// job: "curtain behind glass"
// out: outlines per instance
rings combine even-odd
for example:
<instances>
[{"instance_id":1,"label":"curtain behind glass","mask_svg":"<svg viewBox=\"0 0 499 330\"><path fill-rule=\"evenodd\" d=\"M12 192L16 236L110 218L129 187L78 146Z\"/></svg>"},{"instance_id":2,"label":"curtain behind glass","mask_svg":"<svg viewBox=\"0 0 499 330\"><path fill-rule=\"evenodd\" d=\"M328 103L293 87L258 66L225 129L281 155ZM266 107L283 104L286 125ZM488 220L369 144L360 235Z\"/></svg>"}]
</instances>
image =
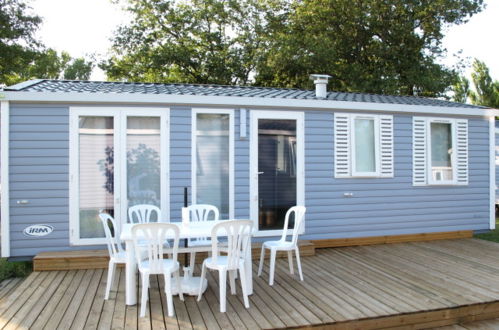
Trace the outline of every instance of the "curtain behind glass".
<instances>
[{"instance_id":1,"label":"curtain behind glass","mask_svg":"<svg viewBox=\"0 0 499 330\"><path fill-rule=\"evenodd\" d=\"M104 233L101 221L97 215L101 212L105 212L114 215L114 146L113 142L114 134L113 117L100 117L82 116L79 120L79 220L80 238L97 238L104 237Z\"/></svg>"},{"instance_id":2,"label":"curtain behind glass","mask_svg":"<svg viewBox=\"0 0 499 330\"><path fill-rule=\"evenodd\" d=\"M354 119L355 139L355 155L356 165L355 172L376 172L375 157L375 142L374 119Z\"/></svg>"},{"instance_id":3,"label":"curtain behind glass","mask_svg":"<svg viewBox=\"0 0 499 330\"><path fill-rule=\"evenodd\" d=\"M196 204L210 204L215 206L219 209L221 219L227 219L229 216L229 125L229 114L197 114L196 123L197 128L196 135L196 161L197 165L196 182L197 185L196 198Z\"/></svg>"},{"instance_id":4,"label":"curtain behind glass","mask_svg":"<svg viewBox=\"0 0 499 330\"><path fill-rule=\"evenodd\" d=\"M128 207L140 204L150 204L160 207L160 181L160 117L127 117L127 144L126 148L127 166L127 189Z\"/></svg>"},{"instance_id":5,"label":"curtain behind glass","mask_svg":"<svg viewBox=\"0 0 499 330\"><path fill-rule=\"evenodd\" d=\"M431 158L433 179L437 181L448 180L452 180L452 163L451 159L452 149L452 139L451 124L447 123L431 123Z\"/></svg>"}]
</instances>

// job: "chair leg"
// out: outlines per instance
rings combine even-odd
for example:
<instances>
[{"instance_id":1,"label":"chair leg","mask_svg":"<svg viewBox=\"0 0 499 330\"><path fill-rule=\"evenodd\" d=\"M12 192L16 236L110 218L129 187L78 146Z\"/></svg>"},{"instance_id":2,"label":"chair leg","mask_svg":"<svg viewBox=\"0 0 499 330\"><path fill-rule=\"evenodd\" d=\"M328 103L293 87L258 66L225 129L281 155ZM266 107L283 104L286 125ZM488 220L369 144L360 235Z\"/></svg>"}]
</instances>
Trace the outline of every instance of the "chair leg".
<instances>
[{"instance_id":1,"label":"chair leg","mask_svg":"<svg viewBox=\"0 0 499 330\"><path fill-rule=\"evenodd\" d=\"M245 308L249 308L249 303L247 285L246 280L245 269L244 264L240 267L239 268L240 278L243 295L244 302Z\"/></svg>"},{"instance_id":2,"label":"chair leg","mask_svg":"<svg viewBox=\"0 0 499 330\"><path fill-rule=\"evenodd\" d=\"M220 284L219 282L220 306L220 312L225 313L226 311L226 282L227 272L223 270L219 271L219 276Z\"/></svg>"},{"instance_id":3,"label":"chair leg","mask_svg":"<svg viewBox=\"0 0 499 330\"><path fill-rule=\"evenodd\" d=\"M191 252L190 255L190 267L191 275L195 274L194 273L195 262L196 252Z\"/></svg>"},{"instance_id":4,"label":"chair leg","mask_svg":"<svg viewBox=\"0 0 499 330\"><path fill-rule=\"evenodd\" d=\"M293 275L294 273L293 265L293 261L292 250L288 251L288 258L290 273L291 274Z\"/></svg>"},{"instance_id":5,"label":"chair leg","mask_svg":"<svg viewBox=\"0 0 499 330\"><path fill-rule=\"evenodd\" d=\"M258 273L258 276L261 276L262 271L263 267L264 260L265 254L265 248L262 244L261 254L260 257Z\"/></svg>"},{"instance_id":6,"label":"chair leg","mask_svg":"<svg viewBox=\"0 0 499 330\"><path fill-rule=\"evenodd\" d=\"M275 267L276 257L276 252L278 252L274 249L271 249L270 261L269 280L269 285L273 286L274 278Z\"/></svg>"},{"instance_id":7,"label":"chair leg","mask_svg":"<svg viewBox=\"0 0 499 330\"><path fill-rule=\"evenodd\" d=\"M110 292L114 277L114 275L116 268L116 264L110 260L108 268L108 272L106 288L105 296L105 300L108 300Z\"/></svg>"},{"instance_id":8,"label":"chair leg","mask_svg":"<svg viewBox=\"0 0 499 330\"><path fill-rule=\"evenodd\" d=\"M296 247L295 250L296 257L298 270L301 282L302 280L303 282L303 278L301 265L299 249L300 248Z\"/></svg>"},{"instance_id":9,"label":"chair leg","mask_svg":"<svg viewBox=\"0 0 499 330\"><path fill-rule=\"evenodd\" d=\"M229 270L229 274L230 286L232 296L237 294L236 290L235 279L237 270L231 270L230 272Z\"/></svg>"},{"instance_id":10,"label":"chair leg","mask_svg":"<svg viewBox=\"0 0 499 330\"><path fill-rule=\"evenodd\" d=\"M200 282L198 296L197 301L200 301L202 296L203 291L202 293L203 282L205 278L206 274L206 267L204 262L203 262L201 271Z\"/></svg>"},{"instance_id":11,"label":"chair leg","mask_svg":"<svg viewBox=\"0 0 499 330\"><path fill-rule=\"evenodd\" d=\"M165 277L165 292L167 303L167 310L169 318L174 316L173 298L172 296L171 281L171 273L167 273L169 274L165 274L164 279Z\"/></svg>"},{"instance_id":12,"label":"chair leg","mask_svg":"<svg viewBox=\"0 0 499 330\"><path fill-rule=\"evenodd\" d=\"M173 274L175 274L177 289L179 296L180 300L183 301L184 301L180 276L180 271L179 269Z\"/></svg>"},{"instance_id":13,"label":"chair leg","mask_svg":"<svg viewBox=\"0 0 499 330\"><path fill-rule=\"evenodd\" d=\"M142 291L141 300L140 317L144 317L145 315L147 302L148 300L148 296L149 278L149 274L141 274L142 278Z\"/></svg>"}]
</instances>

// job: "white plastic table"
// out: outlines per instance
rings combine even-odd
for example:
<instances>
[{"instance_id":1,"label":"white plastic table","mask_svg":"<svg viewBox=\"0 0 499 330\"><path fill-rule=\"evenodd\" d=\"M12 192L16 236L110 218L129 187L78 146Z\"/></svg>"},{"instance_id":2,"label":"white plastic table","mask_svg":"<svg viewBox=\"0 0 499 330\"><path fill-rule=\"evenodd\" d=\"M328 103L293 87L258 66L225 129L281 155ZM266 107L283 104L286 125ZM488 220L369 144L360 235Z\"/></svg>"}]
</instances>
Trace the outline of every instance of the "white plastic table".
<instances>
[{"instance_id":1,"label":"white plastic table","mask_svg":"<svg viewBox=\"0 0 499 330\"><path fill-rule=\"evenodd\" d=\"M122 224L120 239L125 242L127 255L126 272L126 305L135 305L137 302L136 296L137 296L136 288L137 278L137 267L133 241L132 238L131 230L134 224ZM193 222L186 226L179 222L177 223L171 222L179 227L179 238L184 239L204 237L210 237L212 228L222 221L207 221L205 222ZM251 237L245 258L245 273L247 280L246 282L248 286L248 294L253 294L252 273L251 246ZM218 236L222 237L225 236L221 231ZM183 248L179 250L186 250Z\"/></svg>"}]
</instances>

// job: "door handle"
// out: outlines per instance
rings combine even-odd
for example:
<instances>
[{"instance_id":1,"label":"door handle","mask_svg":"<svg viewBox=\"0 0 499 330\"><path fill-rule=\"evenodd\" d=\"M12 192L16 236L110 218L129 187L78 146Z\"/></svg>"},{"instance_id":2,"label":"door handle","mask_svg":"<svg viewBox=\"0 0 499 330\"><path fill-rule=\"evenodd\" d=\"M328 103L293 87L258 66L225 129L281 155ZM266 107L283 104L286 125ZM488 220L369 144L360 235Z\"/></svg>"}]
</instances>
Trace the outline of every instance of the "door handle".
<instances>
[{"instance_id":1,"label":"door handle","mask_svg":"<svg viewBox=\"0 0 499 330\"><path fill-rule=\"evenodd\" d=\"M259 174L258 175L264 174L264 172L262 171L257 173Z\"/></svg>"}]
</instances>

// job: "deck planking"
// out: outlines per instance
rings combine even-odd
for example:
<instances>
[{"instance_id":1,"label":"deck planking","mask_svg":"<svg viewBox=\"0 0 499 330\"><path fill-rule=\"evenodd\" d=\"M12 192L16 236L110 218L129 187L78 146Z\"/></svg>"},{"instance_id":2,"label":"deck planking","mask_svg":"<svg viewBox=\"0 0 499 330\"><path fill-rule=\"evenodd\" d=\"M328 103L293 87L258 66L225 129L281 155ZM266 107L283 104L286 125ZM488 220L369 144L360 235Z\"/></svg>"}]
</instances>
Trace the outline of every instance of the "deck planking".
<instances>
[{"instance_id":1,"label":"deck planking","mask_svg":"<svg viewBox=\"0 0 499 330\"><path fill-rule=\"evenodd\" d=\"M288 261L284 258L277 260L274 286L268 286L268 259L261 277L257 276L257 261L253 264L254 293L250 298L250 309L244 308L240 282L236 281L237 295L231 295L229 282L227 285L227 313L220 313L218 272L208 272L209 288L198 303L196 297L186 296L184 301L174 297L175 317L168 317L162 276L151 276L146 318L139 318L139 306L125 306L125 273L123 268L117 268L109 300L103 300L108 271L101 269L89 269L34 272L24 279L10 279L0 283L0 328L11 329L218 329L294 328L307 327L347 329L398 329L442 326L446 329L471 329L472 321L499 318L499 244L472 239L456 239L427 242L392 244L388 245L317 249L315 256L302 257L305 282L298 281L298 274L290 275ZM498 321L480 321L476 325L484 328ZM140 302L140 286L136 293Z\"/></svg>"}]
</instances>

